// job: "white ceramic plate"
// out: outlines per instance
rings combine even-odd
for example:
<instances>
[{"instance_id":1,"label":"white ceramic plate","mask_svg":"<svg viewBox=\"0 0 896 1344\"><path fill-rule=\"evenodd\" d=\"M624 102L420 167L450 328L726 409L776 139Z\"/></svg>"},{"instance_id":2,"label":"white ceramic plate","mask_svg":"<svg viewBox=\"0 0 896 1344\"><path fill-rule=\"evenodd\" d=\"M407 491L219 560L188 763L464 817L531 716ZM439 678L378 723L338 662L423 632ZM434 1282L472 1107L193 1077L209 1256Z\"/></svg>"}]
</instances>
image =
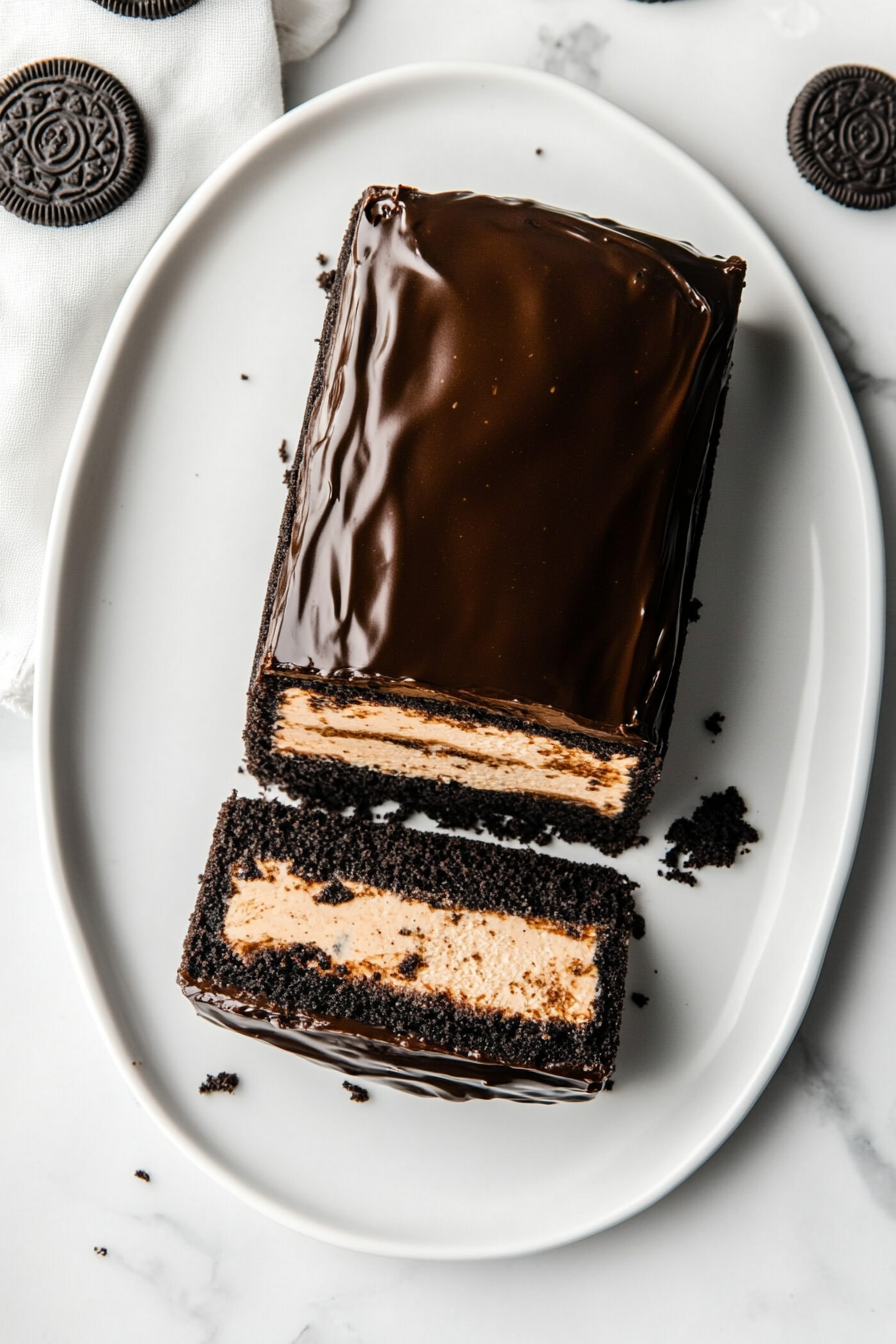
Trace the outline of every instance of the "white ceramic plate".
<instances>
[{"instance_id":1,"label":"white ceramic plate","mask_svg":"<svg viewBox=\"0 0 896 1344\"><path fill-rule=\"evenodd\" d=\"M105 1038L137 1095L176 1142L229 1188L285 1224L350 1247L420 1257L486 1257L544 1248L614 1224L670 1191L731 1133L778 1065L810 998L854 852L870 767L881 668L882 556L876 492L859 423L834 360L796 283L762 230L716 181L670 144L600 98L552 77L500 66L412 66L362 80L300 107L251 141L194 196L153 249L125 297L92 380L61 485L47 562L37 708L40 801L48 866L71 950ZM647 827L652 845L619 861L639 881L649 934L633 946L628 988L650 995L647 1008L626 1007L615 1091L585 1105L441 1104L374 1086L371 1105L350 1105L338 1074L200 1022L174 983L180 949L218 807L239 776L244 696L284 494L278 444L296 445L323 307L316 253L335 255L352 203L366 184L401 182L432 190L463 188L540 199L748 258L749 268L732 388L696 588L704 610L689 639L666 773ZM732 870L703 872L695 890L656 877L666 826L710 791L734 783L742 790L763 840ZM198 1082L221 1069L240 1073L234 1096L199 1096ZM726 714L722 736L713 741L701 722L713 710Z\"/></svg>"}]
</instances>

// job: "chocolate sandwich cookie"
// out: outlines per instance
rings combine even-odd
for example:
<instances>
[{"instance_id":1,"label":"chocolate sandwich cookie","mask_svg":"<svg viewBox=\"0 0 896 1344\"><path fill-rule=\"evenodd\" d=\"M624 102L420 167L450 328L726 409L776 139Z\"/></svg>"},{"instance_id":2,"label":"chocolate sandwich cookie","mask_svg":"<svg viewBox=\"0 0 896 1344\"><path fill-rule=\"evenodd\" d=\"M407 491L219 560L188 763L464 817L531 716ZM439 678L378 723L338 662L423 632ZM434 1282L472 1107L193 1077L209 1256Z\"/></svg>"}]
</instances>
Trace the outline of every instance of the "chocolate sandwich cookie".
<instances>
[{"instance_id":1,"label":"chocolate sandwich cookie","mask_svg":"<svg viewBox=\"0 0 896 1344\"><path fill-rule=\"evenodd\" d=\"M126 17L150 20L162 19L174 16L192 7L199 0L94 0L94 2L110 12Z\"/></svg>"},{"instance_id":2,"label":"chocolate sandwich cookie","mask_svg":"<svg viewBox=\"0 0 896 1344\"><path fill-rule=\"evenodd\" d=\"M792 107L788 123L788 145L801 175L812 185L845 207L868 210L888 208L896 204L896 80L885 72L866 66L841 66L824 69L805 86Z\"/></svg>"},{"instance_id":3,"label":"chocolate sandwich cookie","mask_svg":"<svg viewBox=\"0 0 896 1344\"><path fill-rule=\"evenodd\" d=\"M133 194L145 173L148 146L140 111L125 87L110 73L84 61L56 57L21 67L0 81L0 205L30 223L63 227L84 224L105 216Z\"/></svg>"}]
</instances>

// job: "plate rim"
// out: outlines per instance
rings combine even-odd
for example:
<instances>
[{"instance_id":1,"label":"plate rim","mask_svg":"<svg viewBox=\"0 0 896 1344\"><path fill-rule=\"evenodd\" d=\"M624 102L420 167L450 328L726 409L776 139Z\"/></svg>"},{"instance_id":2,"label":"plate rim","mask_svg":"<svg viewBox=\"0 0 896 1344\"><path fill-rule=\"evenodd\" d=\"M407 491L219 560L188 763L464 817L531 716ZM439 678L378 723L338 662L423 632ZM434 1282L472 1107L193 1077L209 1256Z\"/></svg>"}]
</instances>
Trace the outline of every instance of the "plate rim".
<instances>
[{"instance_id":1,"label":"plate rim","mask_svg":"<svg viewBox=\"0 0 896 1344\"><path fill-rule=\"evenodd\" d=\"M758 1099L789 1048L810 1003L854 859L871 778L883 673L885 576L882 519L872 461L863 426L841 370L808 300L772 238L739 199L692 156L635 116L597 94L546 72L494 62L432 61L402 65L363 76L309 99L256 133L219 166L178 211L148 252L124 293L94 368L63 466L49 529L38 616L34 705L35 782L40 845L51 896L71 961L97 1027L130 1089L171 1141L219 1184L276 1222L340 1247L382 1255L438 1261L498 1258L547 1250L613 1227L656 1203L700 1167L735 1130ZM91 950L66 873L55 788L53 718L56 711L57 630L66 557L81 476L89 460L96 425L120 350L156 279L171 254L228 184L279 140L358 101L405 87L473 79L487 83L539 88L616 122L654 145L763 239L781 284L802 312L806 333L842 419L850 443L865 524L863 566L867 579L868 630L863 697L858 714L855 760L836 858L800 974L795 978L790 1010L729 1108L671 1171L610 1215L580 1220L562 1232L506 1238L492 1245L456 1243L433 1245L356 1232L299 1211L263 1193L211 1154L177 1120L130 1062L130 1054Z\"/></svg>"}]
</instances>

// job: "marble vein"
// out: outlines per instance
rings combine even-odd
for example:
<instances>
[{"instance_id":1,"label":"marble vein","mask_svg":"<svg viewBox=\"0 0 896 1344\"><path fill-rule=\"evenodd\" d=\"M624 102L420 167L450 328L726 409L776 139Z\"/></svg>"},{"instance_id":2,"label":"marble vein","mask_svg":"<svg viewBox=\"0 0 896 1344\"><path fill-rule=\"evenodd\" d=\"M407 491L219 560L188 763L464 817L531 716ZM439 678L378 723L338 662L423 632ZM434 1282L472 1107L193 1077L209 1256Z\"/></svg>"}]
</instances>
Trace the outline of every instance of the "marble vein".
<instances>
[{"instance_id":1,"label":"marble vein","mask_svg":"<svg viewBox=\"0 0 896 1344\"><path fill-rule=\"evenodd\" d=\"M219 1335L220 1323L215 1320L226 1297L226 1288L222 1281L220 1248L211 1246L206 1239L163 1212L129 1219L131 1237L124 1228L117 1247L110 1236L110 1253L127 1271L146 1285L169 1312L171 1319L195 1329L195 1344L213 1344Z\"/></svg>"},{"instance_id":2,"label":"marble vein","mask_svg":"<svg viewBox=\"0 0 896 1344\"><path fill-rule=\"evenodd\" d=\"M375 1286L356 1287L308 1301L305 1313L305 1323L301 1330L289 1340L289 1344L366 1344L353 1321L366 1319L369 1326L384 1314L390 1316L389 1303L399 1300L401 1294L409 1292L414 1267L405 1264L399 1273L387 1273L381 1268L382 1281Z\"/></svg>"},{"instance_id":3,"label":"marble vein","mask_svg":"<svg viewBox=\"0 0 896 1344\"><path fill-rule=\"evenodd\" d=\"M584 22L559 34L544 26L538 32L539 51L529 64L593 90L597 89L600 79L597 56L610 40L608 34L590 22Z\"/></svg>"},{"instance_id":4,"label":"marble vein","mask_svg":"<svg viewBox=\"0 0 896 1344\"><path fill-rule=\"evenodd\" d=\"M859 358L857 340L834 314L819 309L818 316L850 389L856 397L865 393L878 395L896 401L896 378L880 376L865 368Z\"/></svg>"},{"instance_id":5,"label":"marble vein","mask_svg":"<svg viewBox=\"0 0 896 1344\"><path fill-rule=\"evenodd\" d=\"M797 1037L791 1052L799 1070L804 1087L826 1118L835 1123L843 1138L848 1152L862 1181L875 1203L888 1217L896 1219L896 1164L882 1154L879 1144L855 1113L855 1087L845 1070L837 1070L825 1061L801 1032Z\"/></svg>"},{"instance_id":6,"label":"marble vein","mask_svg":"<svg viewBox=\"0 0 896 1344\"><path fill-rule=\"evenodd\" d=\"M789 0L785 4L766 7L765 14L778 32L787 37L800 38L810 35L819 27L822 17L817 7L808 0Z\"/></svg>"}]
</instances>

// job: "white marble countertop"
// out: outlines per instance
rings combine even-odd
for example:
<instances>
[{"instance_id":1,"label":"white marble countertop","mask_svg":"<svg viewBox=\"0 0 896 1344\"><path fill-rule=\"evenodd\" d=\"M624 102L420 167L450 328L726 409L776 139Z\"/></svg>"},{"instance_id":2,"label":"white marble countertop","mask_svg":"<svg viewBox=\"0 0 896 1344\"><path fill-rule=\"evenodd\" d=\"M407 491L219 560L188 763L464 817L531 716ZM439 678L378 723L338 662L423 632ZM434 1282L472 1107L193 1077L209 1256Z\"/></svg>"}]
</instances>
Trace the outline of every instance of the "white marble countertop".
<instances>
[{"instance_id":1,"label":"white marble countertop","mask_svg":"<svg viewBox=\"0 0 896 1344\"><path fill-rule=\"evenodd\" d=\"M41 872L32 791L30 725L0 714L0 840L7 963L2 1030L2 1338L13 1344L50 1342L214 1344L400 1344L404 1341L603 1338L682 1344L711 1339L778 1344L833 1344L896 1339L896 1070L893 1066L896 1006L889 984L896 955L896 903L889 895L896 859L896 691L887 677L869 806L855 866L814 1001L786 1061L745 1122L719 1152L678 1190L630 1222L574 1246L524 1260L442 1265L364 1257L318 1244L273 1224L213 1184L164 1138L129 1093L101 1043L68 964ZM826 65L859 62L896 72L896 14L886 0L680 0L663 6L604 0L358 0L340 36L307 64L286 69L286 95L292 104L366 72L411 61L442 58L492 60L553 70L623 106L690 152L738 195L780 246L822 318L858 402L877 472L888 543L896 521L896 211L863 214L836 206L804 185L789 160L783 135L789 105L806 80Z\"/></svg>"}]
</instances>

